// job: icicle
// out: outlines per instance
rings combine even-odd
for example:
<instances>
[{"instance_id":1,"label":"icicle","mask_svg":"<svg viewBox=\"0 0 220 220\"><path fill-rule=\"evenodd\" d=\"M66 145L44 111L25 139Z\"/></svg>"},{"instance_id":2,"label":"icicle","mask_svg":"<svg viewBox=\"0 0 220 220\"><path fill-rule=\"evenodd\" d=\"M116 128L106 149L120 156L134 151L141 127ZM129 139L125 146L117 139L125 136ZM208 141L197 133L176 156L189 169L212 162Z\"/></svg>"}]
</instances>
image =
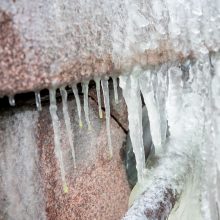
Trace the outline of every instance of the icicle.
<instances>
[{"instance_id":1,"label":"icicle","mask_svg":"<svg viewBox=\"0 0 220 220\"><path fill-rule=\"evenodd\" d=\"M112 158L113 154L111 138L110 121L110 108L109 99L109 95L108 80L107 79L105 80L101 80L102 89L103 91L104 101L106 117L106 125L108 140L108 145L110 153L110 158Z\"/></svg>"},{"instance_id":2,"label":"icicle","mask_svg":"<svg viewBox=\"0 0 220 220\"><path fill-rule=\"evenodd\" d=\"M155 147L155 154L161 153L163 149L162 150L161 130L160 115L158 107L157 102L155 99L153 85L152 86L151 72L152 71L148 70L144 72L143 72L140 77L139 80L141 91L143 95L144 101L146 105L147 108L150 125L150 129L153 143Z\"/></svg>"},{"instance_id":3,"label":"icicle","mask_svg":"<svg viewBox=\"0 0 220 220\"><path fill-rule=\"evenodd\" d=\"M100 87L100 78L95 78L96 87L97 95L98 102L99 116L101 119L103 116L101 106L101 102Z\"/></svg>"},{"instance_id":4,"label":"icicle","mask_svg":"<svg viewBox=\"0 0 220 220\"><path fill-rule=\"evenodd\" d=\"M132 76L120 76L120 87L122 88L125 101L127 105L129 126L130 136L136 160L138 183L143 182L144 178L145 161L145 157L143 141L142 115L142 103L140 94L140 90L138 82L138 79L134 76L130 75Z\"/></svg>"},{"instance_id":5,"label":"icicle","mask_svg":"<svg viewBox=\"0 0 220 220\"><path fill-rule=\"evenodd\" d=\"M41 99L40 92L35 92L35 99L37 110L40 111L42 110L41 101Z\"/></svg>"},{"instance_id":6,"label":"icicle","mask_svg":"<svg viewBox=\"0 0 220 220\"><path fill-rule=\"evenodd\" d=\"M161 140L163 146L164 144L166 139L167 131L167 124L166 107L167 87L167 73L166 75L167 70L165 69L167 69L166 65L162 65L160 70L158 71L157 76L157 83L156 98L158 102L159 111L160 113L161 131Z\"/></svg>"},{"instance_id":7,"label":"icicle","mask_svg":"<svg viewBox=\"0 0 220 220\"><path fill-rule=\"evenodd\" d=\"M74 168L76 168L76 162L74 146L74 137L73 132L71 126L70 117L68 111L67 97L67 93L65 87L61 87L60 90L61 95L62 97L63 111L64 119L66 127L68 137L70 146L71 148L72 156L73 158Z\"/></svg>"},{"instance_id":8,"label":"icicle","mask_svg":"<svg viewBox=\"0 0 220 220\"><path fill-rule=\"evenodd\" d=\"M14 96L10 96L8 97L10 106L13 106L14 108L15 104L15 101Z\"/></svg>"},{"instance_id":9,"label":"icicle","mask_svg":"<svg viewBox=\"0 0 220 220\"><path fill-rule=\"evenodd\" d=\"M79 120L79 125L81 129L83 126L81 116L81 105L79 97L78 92L77 86L75 85L76 84L72 85L72 90L74 94L76 101L78 114Z\"/></svg>"},{"instance_id":10,"label":"icicle","mask_svg":"<svg viewBox=\"0 0 220 220\"><path fill-rule=\"evenodd\" d=\"M118 89L117 86L118 88L117 78L113 77L112 76L113 83L114 93L115 103L118 104Z\"/></svg>"},{"instance_id":11,"label":"icicle","mask_svg":"<svg viewBox=\"0 0 220 220\"><path fill-rule=\"evenodd\" d=\"M168 87L168 94L166 106L167 112L167 117L171 135L172 135L177 132L179 132L174 128L176 128L175 124L179 121L179 116L182 110L182 86L183 88L182 81L182 74L181 70L177 67L171 67L168 71L169 86Z\"/></svg>"},{"instance_id":12,"label":"icicle","mask_svg":"<svg viewBox=\"0 0 220 220\"><path fill-rule=\"evenodd\" d=\"M82 85L84 97L84 108L85 116L89 131L90 129L91 131L91 124L89 118L89 108L88 104L89 106L88 99L88 86L89 82L84 82Z\"/></svg>"},{"instance_id":13,"label":"icicle","mask_svg":"<svg viewBox=\"0 0 220 220\"><path fill-rule=\"evenodd\" d=\"M60 124L57 113L56 94L56 89L51 89L49 90L50 96L50 107L49 107L52 120L52 122L54 133L54 134L55 154L58 160L61 173L61 175L63 186L64 193L67 193L68 191L68 187L66 182L65 173L64 167L63 158L61 147L61 139L60 128Z\"/></svg>"}]
</instances>

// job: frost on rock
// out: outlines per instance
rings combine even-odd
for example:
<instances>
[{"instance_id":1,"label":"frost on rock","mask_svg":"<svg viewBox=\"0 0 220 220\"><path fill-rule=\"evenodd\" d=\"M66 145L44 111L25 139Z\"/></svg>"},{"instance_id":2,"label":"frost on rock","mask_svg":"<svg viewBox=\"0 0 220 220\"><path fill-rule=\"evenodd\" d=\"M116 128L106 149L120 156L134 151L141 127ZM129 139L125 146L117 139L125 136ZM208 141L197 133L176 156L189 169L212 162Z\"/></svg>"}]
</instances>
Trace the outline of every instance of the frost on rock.
<instances>
[{"instance_id":1,"label":"frost on rock","mask_svg":"<svg viewBox=\"0 0 220 220\"><path fill-rule=\"evenodd\" d=\"M137 184L135 191L139 194L133 204L124 217L125 220L145 219L149 220L164 219L169 215L169 220L174 220L178 219L183 220L219 220L220 193L219 188L220 181L219 164L220 152L219 148L220 138L220 130L219 126L220 122L220 60L219 56L201 55L199 59L189 61L185 67L172 63L165 67L163 66L154 70L136 71L120 77L120 85L123 91L123 95L127 104L130 135L137 163L138 174L144 184ZM152 120L155 125L150 127L152 136L164 146L163 152L150 169L145 168L145 161L143 157L142 144L143 134L137 129L140 127L141 115L139 110L141 106L140 94L140 88L148 111L150 123ZM169 132L169 137L165 138L166 124L166 118L168 122ZM163 118L163 124L159 119ZM165 114L161 112L165 110Z\"/></svg>"}]
</instances>

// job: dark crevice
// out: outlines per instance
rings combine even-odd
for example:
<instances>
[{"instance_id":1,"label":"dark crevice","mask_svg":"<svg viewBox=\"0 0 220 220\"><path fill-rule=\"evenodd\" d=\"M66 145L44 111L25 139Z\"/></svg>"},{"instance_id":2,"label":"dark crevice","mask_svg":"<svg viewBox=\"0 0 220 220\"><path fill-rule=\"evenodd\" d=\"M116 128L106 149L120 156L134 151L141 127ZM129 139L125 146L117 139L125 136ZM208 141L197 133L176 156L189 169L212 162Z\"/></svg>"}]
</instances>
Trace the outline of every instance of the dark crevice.
<instances>
[{"instance_id":1,"label":"dark crevice","mask_svg":"<svg viewBox=\"0 0 220 220\"><path fill-rule=\"evenodd\" d=\"M118 125L124 132L126 135L128 132L124 127L120 121L111 113L110 115L111 117ZM89 95L89 99L90 97L97 105L98 107L98 103L97 100L93 97ZM105 112L105 108L103 107L101 107L104 112Z\"/></svg>"}]
</instances>

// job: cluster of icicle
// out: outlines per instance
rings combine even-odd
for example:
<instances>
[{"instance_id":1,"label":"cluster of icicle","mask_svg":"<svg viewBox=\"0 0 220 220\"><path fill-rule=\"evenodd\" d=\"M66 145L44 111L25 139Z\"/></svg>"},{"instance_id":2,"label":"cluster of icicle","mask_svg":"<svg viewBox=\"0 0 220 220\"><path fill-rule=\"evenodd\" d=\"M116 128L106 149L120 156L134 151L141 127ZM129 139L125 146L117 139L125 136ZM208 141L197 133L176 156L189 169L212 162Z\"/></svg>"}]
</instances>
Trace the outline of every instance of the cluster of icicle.
<instances>
[{"instance_id":1,"label":"cluster of icicle","mask_svg":"<svg viewBox=\"0 0 220 220\"><path fill-rule=\"evenodd\" d=\"M63 185L64 193L68 192L68 187L66 181L61 147L60 132L60 125L59 120L57 114L56 93L56 89L49 89L50 97L50 114L51 114L54 133L55 153L59 163ZM95 80L96 86L98 106L99 116L101 118L103 117L102 113L101 102L100 81L101 83L103 93L105 110L106 118L106 127L108 139L108 143L110 158L113 156L112 145L111 141L110 120L110 111L109 92L108 79L104 79L96 78ZM71 147L74 166L76 169L76 161L74 147L74 137L70 121L70 118L68 110L67 99L67 92L65 88L61 86L60 91L62 99L64 119L69 140L69 143ZM92 126L89 117L89 111L88 94L89 82L83 82L82 85L82 89L84 96L83 104L86 122L88 126L88 130L92 130ZM79 126L82 127L81 110L81 104L79 96L77 86L72 84L72 90L75 97L77 106L79 121ZM117 82L117 78L112 78L113 80L115 98L116 104L118 101Z\"/></svg>"},{"instance_id":2,"label":"cluster of icicle","mask_svg":"<svg viewBox=\"0 0 220 220\"><path fill-rule=\"evenodd\" d=\"M127 105L130 135L137 163L138 181L131 195L136 199L124 218L125 220L145 219L149 220L162 219L166 219L170 212L169 220L202 220L218 220L220 215L219 211L220 205L220 172L220 89L220 59L216 56L205 55L196 60L187 60L182 66L175 63L166 64L154 69L143 70L139 67L135 67L131 74L120 76L120 84ZM150 168L146 167L144 152L142 122L142 108L141 93L147 108L151 133L153 143L155 147L155 157L158 161ZM167 200L170 192L177 201L174 208L172 210L172 203ZM170 136L166 138L168 127ZM159 206L163 206L162 214ZM140 197L136 195L143 193Z\"/></svg>"}]
</instances>

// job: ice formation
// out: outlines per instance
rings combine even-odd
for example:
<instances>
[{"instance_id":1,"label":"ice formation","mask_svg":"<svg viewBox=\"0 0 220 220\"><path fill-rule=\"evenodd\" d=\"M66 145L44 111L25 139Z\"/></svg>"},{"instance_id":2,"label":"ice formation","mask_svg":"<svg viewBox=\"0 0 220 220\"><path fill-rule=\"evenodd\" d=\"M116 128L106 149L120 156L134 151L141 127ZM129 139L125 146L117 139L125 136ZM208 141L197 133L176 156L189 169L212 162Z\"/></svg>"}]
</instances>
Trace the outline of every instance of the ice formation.
<instances>
[{"instance_id":1,"label":"ice formation","mask_svg":"<svg viewBox=\"0 0 220 220\"><path fill-rule=\"evenodd\" d=\"M57 113L56 93L56 89L51 89L49 90L50 96L50 112L52 120L53 129L54 133L54 143L55 147L54 151L58 161L60 169L62 182L63 184L63 189L66 194L68 192L68 188L65 175L66 175L65 173L63 157L61 146L61 141L60 126L60 122Z\"/></svg>"},{"instance_id":2,"label":"ice formation","mask_svg":"<svg viewBox=\"0 0 220 220\"><path fill-rule=\"evenodd\" d=\"M124 218L125 220L136 219L148 219L152 220L158 218L158 204L169 204L169 199L163 197L167 190L171 190L177 201L172 211L171 206L167 206L163 213L162 219L170 213L169 220L189 220L193 219L198 220L218 220L220 199L219 188L220 181L219 176L219 127L220 97L219 93L220 89L220 59L218 54L214 56L210 55L201 55L198 60L194 60L188 61L187 68L176 63L171 63L164 68L164 65L152 72L152 69L143 71L139 69L137 74L137 66L130 74L120 77L120 85L123 89L123 93L128 109L128 115L130 134L137 162L138 178L138 183L132 196L136 199ZM154 109L154 114L148 114L150 121L156 119L155 125L150 127L152 136L156 129L158 133L156 137L157 141L164 139L164 132L158 132L166 129L166 120L167 120L169 128L169 136L165 141L161 141L163 152L159 157L151 169L144 172L145 166L145 160L141 152L142 140L142 136L138 130L140 126L141 117L140 104L137 104L137 100L140 100L140 88L143 95L145 104L149 112L149 107ZM160 118L166 117L166 119L157 121L157 117ZM144 194L138 198L136 194L140 194L144 192ZM147 209L151 214L146 214ZM156 76L152 78L152 73ZM157 88L152 88L153 84Z\"/></svg>"},{"instance_id":3,"label":"ice formation","mask_svg":"<svg viewBox=\"0 0 220 220\"><path fill-rule=\"evenodd\" d=\"M14 108L15 104L15 100L14 96L9 96L8 98L10 106L13 106Z\"/></svg>"},{"instance_id":4,"label":"ice formation","mask_svg":"<svg viewBox=\"0 0 220 220\"><path fill-rule=\"evenodd\" d=\"M72 90L74 94L77 106L78 115L79 119L79 125L81 129L83 125L83 123L82 125L81 110L81 105L78 92L77 86L75 85L76 84L72 85Z\"/></svg>"},{"instance_id":5,"label":"ice formation","mask_svg":"<svg viewBox=\"0 0 220 220\"><path fill-rule=\"evenodd\" d=\"M98 78L95 78L96 87L97 97L98 104L99 116L101 118L104 116L102 114L101 101L100 86L100 78L96 77Z\"/></svg>"},{"instance_id":6,"label":"ice formation","mask_svg":"<svg viewBox=\"0 0 220 220\"><path fill-rule=\"evenodd\" d=\"M37 110L40 111L42 110L41 101L41 99L40 92L35 92L35 99Z\"/></svg>"},{"instance_id":7,"label":"ice formation","mask_svg":"<svg viewBox=\"0 0 220 220\"><path fill-rule=\"evenodd\" d=\"M111 137L110 119L110 107L109 98L109 94L108 79L104 79L102 80L101 81L101 82L103 93L105 109L106 121L106 127L108 140L108 144L110 155L110 159L113 155L113 153Z\"/></svg>"},{"instance_id":8,"label":"ice formation","mask_svg":"<svg viewBox=\"0 0 220 220\"><path fill-rule=\"evenodd\" d=\"M113 83L114 93L115 103L118 104L118 87L117 78L116 77L112 77Z\"/></svg>"},{"instance_id":9,"label":"ice formation","mask_svg":"<svg viewBox=\"0 0 220 220\"><path fill-rule=\"evenodd\" d=\"M85 118L88 126L88 130L92 129L91 128L91 125L89 117L89 110L88 95L88 86L89 82L84 82L82 85L84 97L84 108Z\"/></svg>"},{"instance_id":10,"label":"ice formation","mask_svg":"<svg viewBox=\"0 0 220 220\"><path fill-rule=\"evenodd\" d=\"M72 130L70 118L68 110L67 96L67 92L65 88L66 87L62 87L61 86L60 91L62 97L63 111L64 119L66 127L67 134L68 136L69 142L71 149L73 160L74 168L76 168L76 162L74 146L74 137L73 130Z\"/></svg>"}]
</instances>

